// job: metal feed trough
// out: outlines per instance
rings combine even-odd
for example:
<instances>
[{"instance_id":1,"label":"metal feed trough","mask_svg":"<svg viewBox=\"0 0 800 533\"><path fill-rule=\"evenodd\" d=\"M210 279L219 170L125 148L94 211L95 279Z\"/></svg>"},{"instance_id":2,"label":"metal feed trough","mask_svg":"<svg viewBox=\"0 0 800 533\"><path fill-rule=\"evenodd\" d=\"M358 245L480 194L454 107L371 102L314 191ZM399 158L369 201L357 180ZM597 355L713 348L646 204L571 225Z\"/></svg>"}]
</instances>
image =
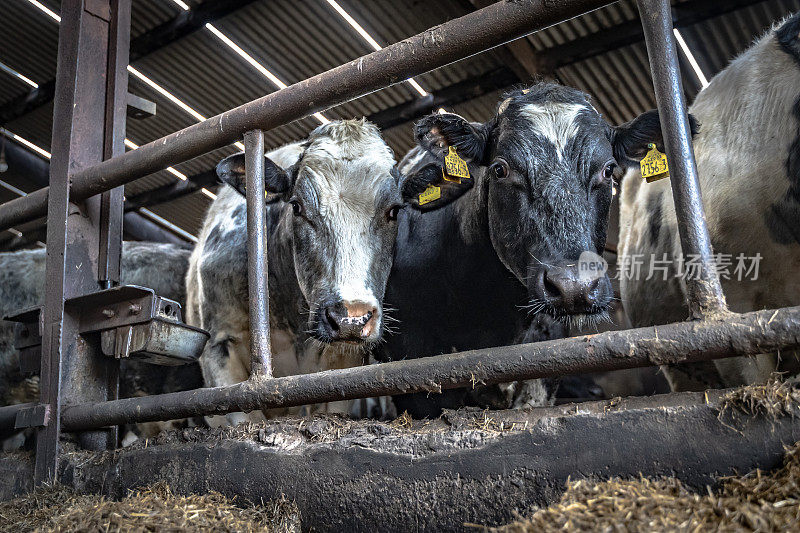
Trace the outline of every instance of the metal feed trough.
<instances>
[{"instance_id":1,"label":"metal feed trough","mask_svg":"<svg viewBox=\"0 0 800 533\"><path fill-rule=\"evenodd\" d=\"M749 355L800 346L800 307L736 314L728 311L715 269L701 200L675 46L669 0L638 0L666 147L683 252L701 258L701 276L687 281L692 321L645 328L277 378L272 378L269 334L263 162L264 132L611 3L606 0L532 0L499 2L241 106L125 153L123 149L131 0L63 0L59 44L50 187L0 205L0 230L47 215L46 297L40 314L33 310L16 317L23 325L26 368L41 371L41 402L0 408L0 429L36 427L35 483L55 480L61 431L76 432L80 446L94 451L116 447L116 426L121 424L262 409L466 386L476 381L494 383L552 376ZM117 400L119 358L137 354L156 364L197 358L207 334L182 324L176 306L141 287L119 287L123 186L135 180L242 139L246 147L248 263L252 375L247 381L229 386Z\"/></svg>"}]
</instances>

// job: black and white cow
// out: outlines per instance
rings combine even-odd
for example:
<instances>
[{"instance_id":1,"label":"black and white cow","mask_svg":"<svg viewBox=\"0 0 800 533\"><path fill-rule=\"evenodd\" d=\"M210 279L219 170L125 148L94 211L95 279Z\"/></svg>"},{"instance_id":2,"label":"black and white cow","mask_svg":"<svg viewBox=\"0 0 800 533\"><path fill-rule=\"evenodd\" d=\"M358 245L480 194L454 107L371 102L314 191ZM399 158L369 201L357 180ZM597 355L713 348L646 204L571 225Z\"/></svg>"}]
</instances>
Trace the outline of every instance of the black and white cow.
<instances>
[{"instance_id":1,"label":"black and white cow","mask_svg":"<svg viewBox=\"0 0 800 533\"><path fill-rule=\"evenodd\" d=\"M694 149L707 221L719 270L731 278L721 280L730 309L742 312L800 304L800 278L795 274L800 266L800 13L768 32L719 74L699 93L689 112L699 121L699 131L694 137ZM685 301L686 288L675 261L682 255L669 179L645 183L637 170L624 178L620 199L620 263L628 267L621 280L621 292L627 315L636 327L686 320L689 314ZM721 360L715 363L664 370L675 390L695 389L710 386L731 386L762 381L777 368L776 355L764 355L749 359ZM644 272L651 257L662 260L665 256L670 263L666 281L662 270L648 279ZM746 261L743 268L752 269L758 264L758 278L754 280L754 269L745 277L736 272L740 253Z\"/></svg>"},{"instance_id":2,"label":"black and white cow","mask_svg":"<svg viewBox=\"0 0 800 533\"><path fill-rule=\"evenodd\" d=\"M185 300L185 280L191 248L177 245L139 242L124 242L121 264L121 283L151 287L157 294L184 304ZM43 304L45 271L45 248L11 253L0 253L0 317L10 314L21 309ZM122 362L120 378L120 397L129 397L194 389L202 386L202 378L198 364L179 367L163 367L132 360ZM38 377L26 377L20 373L18 353L14 347L14 323L0 321L0 405L38 401L39 394ZM170 424L155 423L140 425L136 428L129 428L145 436L152 436ZM130 433L123 438L125 443L135 440L134 434ZM17 445L20 439L15 439L3 445Z\"/></svg>"},{"instance_id":3,"label":"black and white cow","mask_svg":"<svg viewBox=\"0 0 800 533\"><path fill-rule=\"evenodd\" d=\"M265 173L269 203L267 228L270 301L270 321L274 376L282 376L361 365L368 356L367 347L380 340L386 321L382 303L397 232L397 215L405 203L393 153L375 126L364 120L335 121L315 129L306 141L288 145L267 154ZM246 214L243 154L236 154L221 161L217 168L220 178L227 184L211 206L193 254L187 281L189 323L208 330L212 336L200 360L207 386L228 385L246 380L250 374L246 249ZM262 413L226 415L228 423L262 419ZM348 401L314 407L316 410L347 411ZM219 416L210 423L226 423Z\"/></svg>"},{"instance_id":4,"label":"black and white cow","mask_svg":"<svg viewBox=\"0 0 800 533\"><path fill-rule=\"evenodd\" d=\"M447 113L428 116L417 124L415 133L419 146L410 152L399 165L405 175L441 174L442 160L452 147L468 163L472 178L456 183L440 179L441 198L419 208L441 208L426 215L411 209L401 213L396 256L385 300L398 309L400 335L391 335L375 357L394 360L535 340L561 333L558 326L527 318L529 313L549 315L565 322L590 322L604 319L613 296L609 277L582 270L581 264L597 260L604 249L613 181L630 161L624 155L640 146L659 125L650 116L618 128L610 127L591 105L589 96L578 90L550 83L543 83L514 92L502 101L494 118L483 124L470 122L458 115ZM396 397L398 411L409 410L413 416L435 416L441 408L476 402L463 391L448 391L440 395ZM538 391L525 387L527 398L515 398L515 405L540 404L547 395L541 386Z\"/></svg>"}]
</instances>

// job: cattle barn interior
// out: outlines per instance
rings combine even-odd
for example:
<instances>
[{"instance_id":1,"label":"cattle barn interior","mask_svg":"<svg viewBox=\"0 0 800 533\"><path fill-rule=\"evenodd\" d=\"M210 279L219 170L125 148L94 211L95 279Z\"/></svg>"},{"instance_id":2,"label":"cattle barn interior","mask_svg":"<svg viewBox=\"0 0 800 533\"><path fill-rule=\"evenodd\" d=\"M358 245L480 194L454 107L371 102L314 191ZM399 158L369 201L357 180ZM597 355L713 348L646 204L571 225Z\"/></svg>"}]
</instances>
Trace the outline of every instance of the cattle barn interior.
<instances>
[{"instance_id":1,"label":"cattle barn interior","mask_svg":"<svg viewBox=\"0 0 800 533\"><path fill-rule=\"evenodd\" d=\"M135 444L129 452L91 457L77 443L67 443L57 476L80 491L119 497L128 489L149 484L148 471L169 480L172 471L208 468L208 475L178 475L177 492L216 491L256 501L287 494L298 503L304 529L409 530L459 530L466 523L500 525L535 506L556 502L569 475L600 476L674 475L693 488L715 483L715 475L778 465L784 445L800 440L800 426L791 418L729 420L735 431L720 430L714 423L728 397L723 393L673 393L657 366L640 369L591 372L600 391L590 399L580 393L560 395L552 406L516 414L512 411L452 411L433 421L355 421L330 417L268 421L264 427L200 428L160 434L149 444ZM125 149L131 150L495 3L488 0L132 0ZM621 125L658 106L637 1L621 0L501 45L264 132L265 151L305 139L319 125L333 120L365 117L377 126L398 161L415 146L413 125L426 115L443 109L480 123L491 119L506 92L545 79L588 92L596 109L611 125ZM56 90L61 2L54 0L2 0L0 10L0 205L48 186ZM124 240L195 245L207 212L223 186L214 171L220 160L245 149L239 141L129 182L124 185ZM800 10L800 0L674 0L671 5L682 85L688 105L709 81L777 21ZM0 252L44 248L48 238L43 218L0 231ZM9 461L0 458L0 501L32 489L35 460ZM610 322L570 329L571 336L631 328L620 304L619 281L612 279L615 300ZM616 269L619 228L618 190L615 186L604 258ZM683 430L698 440L684 456L671 447ZM398 501L416 498L417 489L442 495L416 500L405 510ZM68 425L84 430L88 418L75 413ZM614 459L584 450L597 446L613 449ZM388 525L373 511L385 500ZM277 478L308 486L287 491ZM543 419L563 420L558 427L541 423ZM117 472L107 486L102 472ZM699 448L716 447L707 458ZM394 474L416 462L406 475ZM486 466L487 458L498 458L499 463ZM398 496L382 500L381 491ZM337 509L354 510L344 518ZM636 437L619 428L635 428Z\"/></svg>"}]
</instances>

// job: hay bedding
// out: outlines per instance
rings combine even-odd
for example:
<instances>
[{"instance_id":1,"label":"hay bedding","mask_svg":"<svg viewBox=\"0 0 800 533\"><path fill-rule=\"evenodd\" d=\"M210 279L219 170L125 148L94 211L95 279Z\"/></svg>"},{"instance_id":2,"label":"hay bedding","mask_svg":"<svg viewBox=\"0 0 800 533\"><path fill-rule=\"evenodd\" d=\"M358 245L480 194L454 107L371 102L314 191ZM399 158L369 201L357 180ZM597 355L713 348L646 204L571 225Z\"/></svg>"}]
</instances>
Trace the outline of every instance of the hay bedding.
<instances>
[{"instance_id":1,"label":"hay bedding","mask_svg":"<svg viewBox=\"0 0 800 533\"><path fill-rule=\"evenodd\" d=\"M704 494L695 493L675 478L624 480L618 478L600 482L587 480L569 481L559 503L537 511L531 517L491 530L504 533L523 533L561 531L644 532L769 532L800 531L800 441L786 450L782 468L769 474L758 469L744 476L723 477L721 490ZM800 388L797 381L783 381L775 374L766 385L742 387L726 394L721 400L719 407L721 423L728 417L761 415L776 418L782 416L797 416L800 400Z\"/></svg>"},{"instance_id":2,"label":"hay bedding","mask_svg":"<svg viewBox=\"0 0 800 533\"><path fill-rule=\"evenodd\" d=\"M569 482L565 493L559 503L538 511L529 519L518 521L492 531L507 533L519 533L563 531L642 532L734 532L755 531L764 532L799 531L800 524L800 442L788 451L782 468L775 473L766 474L759 470L742 477L723 478L723 489L719 493L697 494L686 488L675 478L627 480L614 479L602 482L581 481Z\"/></svg>"},{"instance_id":3,"label":"hay bedding","mask_svg":"<svg viewBox=\"0 0 800 533\"><path fill-rule=\"evenodd\" d=\"M300 530L300 517L296 506L286 500L274 501L259 506L243 505L216 492L202 495L179 496L172 493L166 484L160 483L148 488L135 490L119 502L92 495L80 495L64 487L40 489L31 494L0 504L0 532L16 533L53 531L58 532L173 532L184 531L293 533Z\"/></svg>"}]
</instances>

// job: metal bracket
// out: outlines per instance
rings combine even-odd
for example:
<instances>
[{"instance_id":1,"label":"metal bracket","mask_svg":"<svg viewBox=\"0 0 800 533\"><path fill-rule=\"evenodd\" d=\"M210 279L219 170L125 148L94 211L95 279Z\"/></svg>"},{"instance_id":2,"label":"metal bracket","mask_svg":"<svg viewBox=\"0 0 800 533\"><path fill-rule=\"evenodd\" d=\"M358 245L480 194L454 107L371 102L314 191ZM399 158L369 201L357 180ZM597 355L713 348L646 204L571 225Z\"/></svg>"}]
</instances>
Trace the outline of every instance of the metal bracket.
<instances>
[{"instance_id":1,"label":"metal bracket","mask_svg":"<svg viewBox=\"0 0 800 533\"><path fill-rule=\"evenodd\" d=\"M42 327L39 307L28 308L15 314L4 317L4 320L16 322L14 333L14 344L19 352L19 358L20 372L24 374L34 374L40 372L41 357L42 331Z\"/></svg>"},{"instance_id":2,"label":"metal bracket","mask_svg":"<svg viewBox=\"0 0 800 533\"><path fill-rule=\"evenodd\" d=\"M118 358L134 357L158 365L181 365L196 361L210 335L203 330L183 324L181 317L181 306L175 301L157 296L152 289L129 285L109 289L67 300L65 305L79 310L79 333L86 334L101 332L101 344L104 355ZM20 371L27 373L39 372L41 361L41 308L37 306L3 318L18 323L15 329L15 346L20 352Z\"/></svg>"},{"instance_id":3,"label":"metal bracket","mask_svg":"<svg viewBox=\"0 0 800 533\"><path fill-rule=\"evenodd\" d=\"M168 366L177 366L193 362L199 357L209 337L209 333L204 330L160 318L155 318L148 323L118 327L114 329L101 332L101 347L104 354L118 359L130 357L144 360L152 364Z\"/></svg>"},{"instance_id":4,"label":"metal bracket","mask_svg":"<svg viewBox=\"0 0 800 533\"><path fill-rule=\"evenodd\" d=\"M46 404L40 404L35 406L23 409L16 414L15 425L15 429L22 429L26 428L47 426L50 420L50 405Z\"/></svg>"},{"instance_id":5,"label":"metal bracket","mask_svg":"<svg viewBox=\"0 0 800 533\"><path fill-rule=\"evenodd\" d=\"M171 300L157 296L152 289L132 285L120 286L67 300L66 306L80 308L80 319L79 331L83 334L129 325L147 322L158 316L176 321L181 321L180 304Z\"/></svg>"}]
</instances>

